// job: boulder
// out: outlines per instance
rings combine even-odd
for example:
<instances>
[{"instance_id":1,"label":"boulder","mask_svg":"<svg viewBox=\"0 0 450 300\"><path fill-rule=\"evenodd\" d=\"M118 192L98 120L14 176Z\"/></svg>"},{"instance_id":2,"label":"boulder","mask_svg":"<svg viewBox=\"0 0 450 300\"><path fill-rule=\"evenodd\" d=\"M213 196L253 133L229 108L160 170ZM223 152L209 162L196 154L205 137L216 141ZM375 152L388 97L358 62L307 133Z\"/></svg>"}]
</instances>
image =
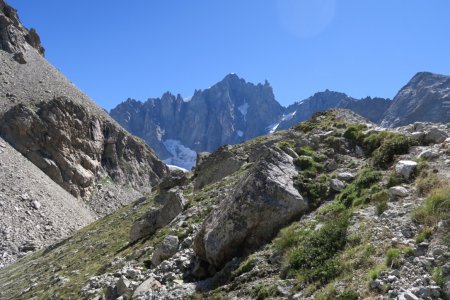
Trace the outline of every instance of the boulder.
<instances>
[{"instance_id":1,"label":"boulder","mask_svg":"<svg viewBox=\"0 0 450 300\"><path fill-rule=\"evenodd\" d=\"M434 151L430 149L425 149L427 150L423 150L417 157L420 159L427 159L425 160L432 159L438 157L438 154Z\"/></svg>"},{"instance_id":2,"label":"boulder","mask_svg":"<svg viewBox=\"0 0 450 300\"><path fill-rule=\"evenodd\" d=\"M150 277L137 287L133 294L132 299L137 299L152 291L158 290L162 287L161 283L152 277Z\"/></svg>"},{"instance_id":3,"label":"boulder","mask_svg":"<svg viewBox=\"0 0 450 300\"><path fill-rule=\"evenodd\" d=\"M417 163L413 161L407 160L400 160L395 166L395 171L406 179L409 179L417 167Z\"/></svg>"},{"instance_id":4,"label":"boulder","mask_svg":"<svg viewBox=\"0 0 450 300\"><path fill-rule=\"evenodd\" d=\"M160 246L156 249L152 256L152 264L155 266L159 265L162 261L167 259L174 255L177 251L178 250L179 240L177 236L169 235L165 237Z\"/></svg>"},{"instance_id":5,"label":"boulder","mask_svg":"<svg viewBox=\"0 0 450 300\"><path fill-rule=\"evenodd\" d=\"M121 277L116 284L117 295L122 296L127 295L130 291L130 287L131 283L125 276L121 276Z\"/></svg>"},{"instance_id":6,"label":"boulder","mask_svg":"<svg viewBox=\"0 0 450 300\"><path fill-rule=\"evenodd\" d=\"M389 195L395 198L400 197L405 197L409 194L407 189L401 186L394 186L389 189Z\"/></svg>"},{"instance_id":7,"label":"boulder","mask_svg":"<svg viewBox=\"0 0 450 300\"><path fill-rule=\"evenodd\" d=\"M426 132L424 138L425 142L430 143L441 143L445 141L448 136L448 134L444 131L438 128L434 127L432 128Z\"/></svg>"},{"instance_id":8,"label":"boulder","mask_svg":"<svg viewBox=\"0 0 450 300\"><path fill-rule=\"evenodd\" d=\"M281 228L308 211L308 204L302 197L294 186L293 180L298 173L293 163L293 158L288 155L278 148L259 148L259 157L240 181L235 184L234 190L221 201L218 208L212 211L201 226L194 239L193 249L199 258L216 267L220 267L236 256L245 255L271 240Z\"/></svg>"},{"instance_id":9,"label":"boulder","mask_svg":"<svg viewBox=\"0 0 450 300\"><path fill-rule=\"evenodd\" d=\"M341 180L348 182L353 180L355 177L355 175L349 172L340 172L342 173L338 173L337 176L338 179Z\"/></svg>"},{"instance_id":10,"label":"boulder","mask_svg":"<svg viewBox=\"0 0 450 300\"><path fill-rule=\"evenodd\" d=\"M330 188L334 191L339 192L343 190L346 186L346 184L340 180L338 179L331 179L330 184Z\"/></svg>"},{"instance_id":11,"label":"boulder","mask_svg":"<svg viewBox=\"0 0 450 300\"><path fill-rule=\"evenodd\" d=\"M186 202L181 192L175 188L167 191L161 190L159 194L155 198L155 202L156 206L151 208L145 215L133 223L130 234L131 242L134 242L143 237L151 235L158 229L166 225L170 222L180 213L181 213Z\"/></svg>"}]
</instances>

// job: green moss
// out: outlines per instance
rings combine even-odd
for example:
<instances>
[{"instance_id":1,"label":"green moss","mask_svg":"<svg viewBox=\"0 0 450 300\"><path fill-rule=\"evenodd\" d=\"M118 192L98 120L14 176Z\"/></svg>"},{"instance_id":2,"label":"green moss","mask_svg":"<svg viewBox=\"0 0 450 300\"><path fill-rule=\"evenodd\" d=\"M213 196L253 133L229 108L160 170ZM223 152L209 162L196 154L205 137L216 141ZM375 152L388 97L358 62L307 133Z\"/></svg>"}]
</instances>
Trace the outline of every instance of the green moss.
<instances>
[{"instance_id":1,"label":"green moss","mask_svg":"<svg viewBox=\"0 0 450 300\"><path fill-rule=\"evenodd\" d=\"M312 157L304 155L300 156L294 160L294 164L300 168L301 170L306 171L315 172L313 173L319 172L323 170L323 165L315 161Z\"/></svg>"},{"instance_id":2,"label":"green moss","mask_svg":"<svg viewBox=\"0 0 450 300\"><path fill-rule=\"evenodd\" d=\"M444 185L446 186L436 188L430 192L430 194L421 206L416 209L413 214L413 219L418 222L424 224L431 226L435 225L441 220L445 220L450 218L450 185Z\"/></svg>"}]
</instances>

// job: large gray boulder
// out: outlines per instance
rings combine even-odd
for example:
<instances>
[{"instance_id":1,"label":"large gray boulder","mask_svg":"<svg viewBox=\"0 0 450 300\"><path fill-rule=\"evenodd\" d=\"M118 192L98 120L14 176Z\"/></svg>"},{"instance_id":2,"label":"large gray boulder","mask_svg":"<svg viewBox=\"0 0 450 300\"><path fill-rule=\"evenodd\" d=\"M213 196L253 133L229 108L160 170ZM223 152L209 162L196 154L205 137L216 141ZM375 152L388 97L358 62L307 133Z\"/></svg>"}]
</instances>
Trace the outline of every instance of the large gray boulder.
<instances>
[{"instance_id":1,"label":"large gray boulder","mask_svg":"<svg viewBox=\"0 0 450 300\"><path fill-rule=\"evenodd\" d=\"M236 183L234 191L220 202L219 207L210 214L202 225L194 240L194 251L201 259L215 266L222 266L233 257L245 254L264 244L274 237L281 228L308 210L308 205L294 186L293 179L298 173L293 164L293 159L279 148L266 148L260 150L261 154L247 174L240 182Z\"/></svg>"},{"instance_id":2,"label":"large gray boulder","mask_svg":"<svg viewBox=\"0 0 450 300\"><path fill-rule=\"evenodd\" d=\"M177 252L179 243L179 240L177 236L169 235L165 237L160 246L156 249L152 256L152 264L155 266L159 265L162 261L167 259L171 257Z\"/></svg>"},{"instance_id":3,"label":"large gray boulder","mask_svg":"<svg viewBox=\"0 0 450 300\"><path fill-rule=\"evenodd\" d=\"M141 238L152 235L156 230L163 227L169 223L180 213L181 213L186 202L181 192L175 188L168 191L161 190L159 195L155 199L155 206L142 217L133 223L130 234L130 238L131 242L135 242Z\"/></svg>"}]
</instances>

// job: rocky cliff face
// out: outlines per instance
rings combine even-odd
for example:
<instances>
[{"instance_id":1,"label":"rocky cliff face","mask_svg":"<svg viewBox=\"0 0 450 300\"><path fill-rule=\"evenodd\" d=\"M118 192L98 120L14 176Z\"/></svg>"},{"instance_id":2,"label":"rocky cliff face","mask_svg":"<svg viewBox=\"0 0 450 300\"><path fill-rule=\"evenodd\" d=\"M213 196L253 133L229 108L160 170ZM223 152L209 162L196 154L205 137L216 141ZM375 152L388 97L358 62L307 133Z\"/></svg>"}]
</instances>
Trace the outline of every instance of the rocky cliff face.
<instances>
[{"instance_id":1,"label":"rocky cliff face","mask_svg":"<svg viewBox=\"0 0 450 300\"><path fill-rule=\"evenodd\" d=\"M420 72L415 75L406 86L403 87L395 97L391 106L384 115L381 124L388 127L395 127L410 124L418 121L429 122L439 122L446 123L450 121L450 77L426 72Z\"/></svg>"},{"instance_id":2,"label":"rocky cliff face","mask_svg":"<svg viewBox=\"0 0 450 300\"><path fill-rule=\"evenodd\" d=\"M0 128L0 135L56 182L73 195L88 200L97 192L96 183L102 180L109 180L120 187L126 184L132 189L137 190L150 187L155 184L168 172L167 168L142 141L129 135L99 107L94 102L81 92L61 74L44 60L38 36L34 30L27 31L17 17L15 10L2 1L0 5L1 11L0 41L2 46L0 53L1 59L0 104L0 115L2 122ZM18 62L15 55L20 52L23 62Z\"/></svg>"}]
</instances>

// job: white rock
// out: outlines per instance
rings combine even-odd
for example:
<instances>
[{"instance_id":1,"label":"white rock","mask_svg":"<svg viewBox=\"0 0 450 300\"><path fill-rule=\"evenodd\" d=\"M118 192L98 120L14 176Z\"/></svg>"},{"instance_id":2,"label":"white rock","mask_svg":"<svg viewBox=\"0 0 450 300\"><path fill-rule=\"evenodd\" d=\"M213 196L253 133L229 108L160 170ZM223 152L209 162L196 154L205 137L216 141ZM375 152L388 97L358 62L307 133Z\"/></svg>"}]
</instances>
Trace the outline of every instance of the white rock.
<instances>
[{"instance_id":1,"label":"white rock","mask_svg":"<svg viewBox=\"0 0 450 300\"><path fill-rule=\"evenodd\" d=\"M404 177L404 178L409 179L410 177L417 167L417 163L413 161L407 160L401 160L396 164L395 169L396 172Z\"/></svg>"},{"instance_id":2,"label":"white rock","mask_svg":"<svg viewBox=\"0 0 450 300\"><path fill-rule=\"evenodd\" d=\"M344 181L352 181L355 177L355 175L349 172L342 172L337 174L337 178Z\"/></svg>"},{"instance_id":3,"label":"white rock","mask_svg":"<svg viewBox=\"0 0 450 300\"><path fill-rule=\"evenodd\" d=\"M31 203L31 204L33 208L37 210L42 206L41 203L36 200Z\"/></svg>"},{"instance_id":4,"label":"white rock","mask_svg":"<svg viewBox=\"0 0 450 300\"><path fill-rule=\"evenodd\" d=\"M389 189L389 194L394 197L404 197L408 196L408 190L405 188L401 186L394 186Z\"/></svg>"},{"instance_id":5,"label":"white rock","mask_svg":"<svg viewBox=\"0 0 450 300\"><path fill-rule=\"evenodd\" d=\"M345 183L338 179L331 179L330 184L330 188L335 191L338 192L342 191L346 186Z\"/></svg>"}]
</instances>

